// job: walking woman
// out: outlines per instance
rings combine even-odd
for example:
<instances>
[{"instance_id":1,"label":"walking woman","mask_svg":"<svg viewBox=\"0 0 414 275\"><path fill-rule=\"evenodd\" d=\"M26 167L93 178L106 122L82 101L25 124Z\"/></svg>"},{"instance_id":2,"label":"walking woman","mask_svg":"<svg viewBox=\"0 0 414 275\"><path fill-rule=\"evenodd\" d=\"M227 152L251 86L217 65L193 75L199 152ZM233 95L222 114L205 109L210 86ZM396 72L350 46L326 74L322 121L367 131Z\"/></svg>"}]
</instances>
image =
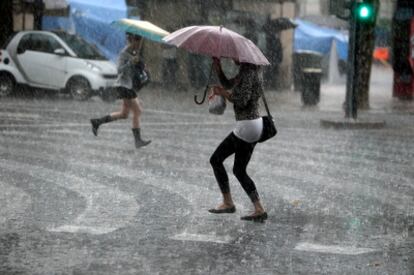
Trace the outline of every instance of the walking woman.
<instances>
[{"instance_id":1,"label":"walking woman","mask_svg":"<svg viewBox=\"0 0 414 275\"><path fill-rule=\"evenodd\" d=\"M137 93L142 86L142 82L139 78L140 73L144 72L144 64L140 59L140 52L142 40L141 36L129 34L127 32L127 45L120 53L118 61L118 77L115 85L118 93L118 97L123 100L121 110L99 118L90 119L93 134L97 136L99 128L101 124L108 123L120 119L124 119L128 118L130 112L132 112L132 130L135 141L135 147L138 148L148 145L151 141L150 140L146 141L141 138L140 118L143 110L139 100L138 101Z\"/></svg>"},{"instance_id":2,"label":"walking woman","mask_svg":"<svg viewBox=\"0 0 414 275\"><path fill-rule=\"evenodd\" d=\"M227 79L221 68L220 60L213 57L213 67L217 74L223 87L215 90L215 94L224 96L229 102L233 103L236 121L235 128L222 142L217 148L210 159L214 174L223 196L223 202L216 208L208 210L209 212L217 214L224 213L234 213L236 209L231 195L228 175L222 162L231 155L235 153L233 172L252 202L254 207L254 212L250 215L241 217L242 220L263 221L267 219L267 215L261 203L255 184L246 171L247 166L250 160L256 144L261 135L263 127L262 119L259 114L258 107L258 101L263 91L261 76L259 77L259 66L248 63L240 63L236 60L233 61L239 66L239 72L234 79Z\"/></svg>"}]
</instances>

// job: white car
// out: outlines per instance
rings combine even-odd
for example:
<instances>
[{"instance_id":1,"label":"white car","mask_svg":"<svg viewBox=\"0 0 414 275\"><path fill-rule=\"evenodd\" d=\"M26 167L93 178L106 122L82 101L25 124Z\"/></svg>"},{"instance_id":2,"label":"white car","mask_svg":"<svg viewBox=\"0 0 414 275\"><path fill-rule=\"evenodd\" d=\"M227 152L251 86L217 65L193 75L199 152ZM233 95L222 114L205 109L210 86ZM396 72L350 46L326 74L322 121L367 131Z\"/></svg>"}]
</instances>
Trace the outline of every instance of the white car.
<instances>
[{"instance_id":1,"label":"white car","mask_svg":"<svg viewBox=\"0 0 414 275\"><path fill-rule=\"evenodd\" d=\"M112 100L114 92L112 88L117 77L117 69L115 64L107 59L93 46L78 36L61 31L21 31L14 35L4 49L0 51L0 96L4 96L12 94L18 84L39 88L63 91L69 92L75 100L84 100L93 95L100 95L103 99Z\"/></svg>"}]
</instances>

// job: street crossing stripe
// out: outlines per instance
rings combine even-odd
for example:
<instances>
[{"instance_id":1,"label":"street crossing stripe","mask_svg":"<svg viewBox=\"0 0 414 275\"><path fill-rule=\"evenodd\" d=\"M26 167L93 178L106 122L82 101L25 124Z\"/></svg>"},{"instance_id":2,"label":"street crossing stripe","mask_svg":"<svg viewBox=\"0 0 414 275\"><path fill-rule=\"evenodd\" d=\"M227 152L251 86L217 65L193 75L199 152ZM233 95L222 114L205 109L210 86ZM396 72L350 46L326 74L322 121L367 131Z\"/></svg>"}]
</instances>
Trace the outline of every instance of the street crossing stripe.
<instances>
[{"instance_id":1,"label":"street crossing stripe","mask_svg":"<svg viewBox=\"0 0 414 275\"><path fill-rule=\"evenodd\" d=\"M224 243L222 244L230 243L233 239L229 236L205 235L207 234L193 234L185 232L181 233L174 236L170 238L174 240L184 241L205 242Z\"/></svg>"},{"instance_id":2,"label":"street crossing stripe","mask_svg":"<svg viewBox=\"0 0 414 275\"><path fill-rule=\"evenodd\" d=\"M59 232L101 234L106 234L123 227L130 223L138 212L140 207L133 196L116 188L111 187L95 182L64 172L55 171L51 169L40 166L9 160L0 160L0 167L7 170L21 173L23 171L36 171L34 177L42 180L51 182L51 179L61 179L53 182L59 186L74 191L85 199L86 205L82 212L74 220L68 221L68 224L58 225L50 224L46 229L53 232Z\"/></svg>"},{"instance_id":3,"label":"street crossing stripe","mask_svg":"<svg viewBox=\"0 0 414 275\"><path fill-rule=\"evenodd\" d=\"M295 250L310 252L323 253L331 254L354 255L358 255L376 252L380 250L369 248L365 248L350 246L328 245L315 244L311 243L303 242L302 243L298 243L295 248Z\"/></svg>"},{"instance_id":4,"label":"street crossing stripe","mask_svg":"<svg viewBox=\"0 0 414 275\"><path fill-rule=\"evenodd\" d=\"M37 119L41 117L39 114L25 113L18 113L4 112L0 112L0 117L9 119L12 118L20 118L33 119Z\"/></svg>"}]
</instances>

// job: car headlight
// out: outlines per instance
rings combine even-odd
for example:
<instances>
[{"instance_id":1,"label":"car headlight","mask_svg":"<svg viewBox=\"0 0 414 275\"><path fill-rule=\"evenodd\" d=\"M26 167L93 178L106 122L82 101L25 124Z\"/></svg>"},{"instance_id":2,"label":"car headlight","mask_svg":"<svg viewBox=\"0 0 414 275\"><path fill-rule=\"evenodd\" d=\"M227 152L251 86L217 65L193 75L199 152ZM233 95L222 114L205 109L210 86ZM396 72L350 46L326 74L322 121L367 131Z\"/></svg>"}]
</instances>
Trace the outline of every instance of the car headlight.
<instances>
[{"instance_id":1,"label":"car headlight","mask_svg":"<svg viewBox=\"0 0 414 275\"><path fill-rule=\"evenodd\" d=\"M89 69L90 69L95 72L99 72L97 73L101 72L101 68L89 62L86 62L87 65Z\"/></svg>"}]
</instances>

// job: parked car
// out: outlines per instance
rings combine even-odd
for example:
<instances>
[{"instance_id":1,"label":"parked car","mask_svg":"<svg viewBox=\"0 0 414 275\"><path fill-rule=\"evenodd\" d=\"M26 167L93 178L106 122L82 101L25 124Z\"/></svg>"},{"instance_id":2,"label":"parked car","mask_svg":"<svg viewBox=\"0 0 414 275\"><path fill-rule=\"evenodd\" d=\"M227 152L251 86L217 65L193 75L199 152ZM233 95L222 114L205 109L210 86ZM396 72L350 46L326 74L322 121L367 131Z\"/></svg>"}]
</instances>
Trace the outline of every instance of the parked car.
<instances>
[{"instance_id":1,"label":"parked car","mask_svg":"<svg viewBox=\"0 0 414 275\"><path fill-rule=\"evenodd\" d=\"M12 94L15 90L16 85L25 85L32 87L62 91L70 93L75 100L85 100L94 95L99 95L106 100L114 99L113 94L114 92L112 88L117 76L117 69L115 64L103 56L94 45L88 43L78 36L61 31L22 31L15 34L9 41L4 49L0 50L0 96L6 96Z\"/></svg>"}]
</instances>

